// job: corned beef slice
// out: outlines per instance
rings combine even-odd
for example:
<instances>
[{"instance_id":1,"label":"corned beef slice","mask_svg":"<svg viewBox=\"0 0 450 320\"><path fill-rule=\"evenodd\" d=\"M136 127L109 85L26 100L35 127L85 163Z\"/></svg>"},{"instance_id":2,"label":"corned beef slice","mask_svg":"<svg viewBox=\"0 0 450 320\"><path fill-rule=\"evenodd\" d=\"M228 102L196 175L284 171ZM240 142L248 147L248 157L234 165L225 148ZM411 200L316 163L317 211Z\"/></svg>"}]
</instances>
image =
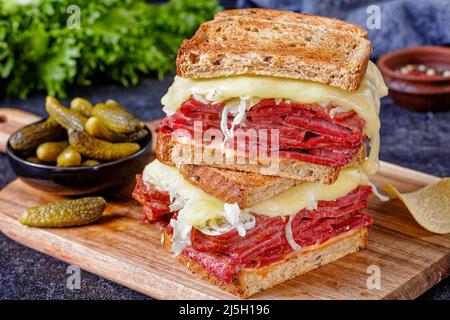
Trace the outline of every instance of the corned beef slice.
<instances>
[{"instance_id":1,"label":"corned beef slice","mask_svg":"<svg viewBox=\"0 0 450 320\"><path fill-rule=\"evenodd\" d=\"M293 252L286 238L286 225L289 217L269 217L255 214L256 220L255 228L248 230L244 237L240 237L236 230L217 236L209 236L194 228L191 233L191 246L185 248L183 253L196 261L222 281L229 282L240 269L248 267L255 268L264 266L279 261L289 254ZM369 227L373 224L371 217L361 212L367 205L367 198L371 193L371 188L367 186L360 186L348 194L333 201L319 201L315 210L303 209L296 215L291 224L292 234L296 243L302 247L320 244L340 234L356 228ZM142 176L138 174L136 187L133 193L133 197L142 204L148 221L153 222L158 222L162 219L176 218L176 212L170 212L170 198L168 194L156 190L154 186L145 184L142 180ZM173 231L168 224L165 229L169 234Z\"/></svg>"},{"instance_id":2,"label":"corned beef slice","mask_svg":"<svg viewBox=\"0 0 450 320\"><path fill-rule=\"evenodd\" d=\"M153 185L149 185L145 184L142 178L142 175L136 175L136 185L134 190L131 196L136 200L143 206L145 215L147 221L153 222L161 219L165 219L167 215L171 215L172 213L169 207L170 205L170 198L169 194L162 192L158 191Z\"/></svg>"},{"instance_id":3,"label":"corned beef slice","mask_svg":"<svg viewBox=\"0 0 450 320\"><path fill-rule=\"evenodd\" d=\"M283 158L290 158L311 163L340 167L348 163L357 152L366 138L363 134L364 120L353 111L335 113L331 118L329 112L331 106L325 107L315 104L287 103L283 100L276 104L275 99L263 99L246 113L246 118L241 124L236 126L235 129L250 130L267 129L267 141L259 140L259 144L266 142L270 143L270 130L279 129L279 156ZM223 104L213 104L207 105L192 98L182 105L174 115L166 117L159 127L162 132L170 133L178 129L185 129L193 135L193 127L194 121L202 121L202 130L213 128L219 130ZM231 127L232 115L228 114L228 127ZM233 148L237 147L236 141L238 134L233 141ZM250 146L246 144L246 152ZM265 148L261 144L257 147Z\"/></svg>"},{"instance_id":4,"label":"corned beef slice","mask_svg":"<svg viewBox=\"0 0 450 320\"><path fill-rule=\"evenodd\" d=\"M192 229L191 240L192 245L183 252L209 270L212 267L203 262L214 260L215 265L220 261L226 262L229 266L226 270L230 271L224 276L224 267L219 268L220 272L216 273L210 270L218 278L226 282L231 280L236 272L243 268L257 268L273 263L282 259L293 251L286 238L286 225L288 221L287 217L269 217L256 215L256 227L247 231L246 237L240 237L235 230L219 236L209 236L196 229ZM372 218L360 211L368 206L366 200L371 193L370 187L360 186L351 193L334 201L320 201L316 210L301 210L295 217L291 224L292 234L296 243L302 247L306 247L320 244L338 235L353 229L364 227L372 226ZM205 259L206 253L211 254Z\"/></svg>"}]
</instances>

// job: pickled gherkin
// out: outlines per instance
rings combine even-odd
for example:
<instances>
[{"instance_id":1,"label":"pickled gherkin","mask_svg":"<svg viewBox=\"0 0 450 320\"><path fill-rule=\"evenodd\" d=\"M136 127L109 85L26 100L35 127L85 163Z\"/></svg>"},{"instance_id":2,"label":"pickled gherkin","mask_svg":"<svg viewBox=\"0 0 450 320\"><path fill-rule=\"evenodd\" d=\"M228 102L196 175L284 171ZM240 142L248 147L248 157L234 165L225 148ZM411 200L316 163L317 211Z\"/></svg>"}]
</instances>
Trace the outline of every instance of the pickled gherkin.
<instances>
[{"instance_id":1,"label":"pickled gherkin","mask_svg":"<svg viewBox=\"0 0 450 320\"><path fill-rule=\"evenodd\" d=\"M59 167L73 167L80 166L82 161L82 157L81 157L80 153L75 150L70 146L69 146L61 152L58 156L56 160L58 168Z\"/></svg>"},{"instance_id":2,"label":"pickled gherkin","mask_svg":"<svg viewBox=\"0 0 450 320\"><path fill-rule=\"evenodd\" d=\"M38 159L44 162L55 162L58 156L64 149L68 147L69 143L66 141L62 141L60 142L46 142L42 144L37 148L36 153Z\"/></svg>"},{"instance_id":3,"label":"pickled gherkin","mask_svg":"<svg viewBox=\"0 0 450 320\"><path fill-rule=\"evenodd\" d=\"M84 124L87 120L86 118L80 115L72 110L68 109L61 105L59 101L55 97L48 96L45 101L46 109L49 115L59 123L63 127L68 130L72 128L78 130L84 130Z\"/></svg>"},{"instance_id":4,"label":"pickled gherkin","mask_svg":"<svg viewBox=\"0 0 450 320\"><path fill-rule=\"evenodd\" d=\"M135 132L143 128L144 126L142 122L126 111L126 109L118 103L112 100L108 100L107 102L98 104L94 107L92 111L92 115L98 119L110 130L115 132L127 134Z\"/></svg>"},{"instance_id":5,"label":"pickled gherkin","mask_svg":"<svg viewBox=\"0 0 450 320\"><path fill-rule=\"evenodd\" d=\"M98 118L94 117L92 117L88 119L88 120L85 124L85 128L88 133L93 136L102 139L107 140L111 142L120 142L127 141L127 135L116 132L110 130L105 126L104 126Z\"/></svg>"},{"instance_id":6,"label":"pickled gherkin","mask_svg":"<svg viewBox=\"0 0 450 320\"><path fill-rule=\"evenodd\" d=\"M61 167L96 166L106 162L113 161L125 158L139 151L143 140L149 136L150 132L141 121L126 111L124 107L115 101L111 100L98 104L94 107L90 101L79 97L72 99L68 109L54 97L48 95L45 100L45 106L49 116L46 120L23 128L12 135L9 141L9 146L16 151L19 156L31 162Z\"/></svg>"},{"instance_id":7,"label":"pickled gherkin","mask_svg":"<svg viewBox=\"0 0 450 320\"><path fill-rule=\"evenodd\" d=\"M19 218L19 222L23 224L35 227L66 227L86 225L94 222L100 219L106 206L106 201L101 197L89 197L81 199L61 201L27 209Z\"/></svg>"},{"instance_id":8,"label":"pickled gherkin","mask_svg":"<svg viewBox=\"0 0 450 320\"><path fill-rule=\"evenodd\" d=\"M129 156L140 150L140 145L135 143L113 143L92 137L87 132L70 129L69 132L69 141L71 146L82 155L88 158L95 159L101 161L111 161L121 159Z\"/></svg>"},{"instance_id":9,"label":"pickled gherkin","mask_svg":"<svg viewBox=\"0 0 450 320\"><path fill-rule=\"evenodd\" d=\"M75 112L84 117L88 118L91 116L92 112L93 106L91 102L85 99L78 97L74 99L73 99L70 104L70 109Z\"/></svg>"},{"instance_id":10,"label":"pickled gherkin","mask_svg":"<svg viewBox=\"0 0 450 320\"><path fill-rule=\"evenodd\" d=\"M53 140L63 140L66 136L66 131L55 120L50 117L46 120L23 128L21 129L11 136L10 141L10 145L14 150L21 151L25 151L36 148L41 144Z\"/></svg>"},{"instance_id":11,"label":"pickled gherkin","mask_svg":"<svg viewBox=\"0 0 450 320\"><path fill-rule=\"evenodd\" d=\"M148 135L148 131L144 129L135 132L130 134L124 134L116 132L110 130L105 126L104 126L102 122L95 117L91 117L85 124L85 128L88 133L93 136L102 139L112 142L133 142L140 141Z\"/></svg>"},{"instance_id":12,"label":"pickled gherkin","mask_svg":"<svg viewBox=\"0 0 450 320\"><path fill-rule=\"evenodd\" d=\"M149 131L145 129L141 129L141 130L135 132L128 135L128 142L136 142L140 141L149 135Z\"/></svg>"}]
</instances>

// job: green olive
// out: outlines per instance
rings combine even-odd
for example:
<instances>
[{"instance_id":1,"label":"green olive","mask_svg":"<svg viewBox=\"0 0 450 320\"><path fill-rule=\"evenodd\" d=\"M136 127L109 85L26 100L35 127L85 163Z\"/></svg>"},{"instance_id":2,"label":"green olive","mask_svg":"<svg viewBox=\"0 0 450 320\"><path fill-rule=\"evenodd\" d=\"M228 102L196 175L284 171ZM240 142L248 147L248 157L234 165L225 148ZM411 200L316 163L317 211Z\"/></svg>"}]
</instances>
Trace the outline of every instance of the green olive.
<instances>
[{"instance_id":1,"label":"green olive","mask_svg":"<svg viewBox=\"0 0 450 320\"><path fill-rule=\"evenodd\" d=\"M85 99L78 97L74 99L73 99L70 104L70 109L87 118L91 116L92 112L93 106L91 102Z\"/></svg>"},{"instance_id":2,"label":"green olive","mask_svg":"<svg viewBox=\"0 0 450 320\"><path fill-rule=\"evenodd\" d=\"M90 159L85 161L82 164L82 166L96 166L101 164L102 163L96 160Z\"/></svg>"},{"instance_id":3,"label":"green olive","mask_svg":"<svg viewBox=\"0 0 450 320\"><path fill-rule=\"evenodd\" d=\"M69 146L60 153L56 160L58 168L59 167L71 167L80 166L81 164L82 158L79 152L78 152L71 147Z\"/></svg>"},{"instance_id":4,"label":"green olive","mask_svg":"<svg viewBox=\"0 0 450 320\"><path fill-rule=\"evenodd\" d=\"M55 162L58 156L64 149L68 147L69 143L67 141L63 141L61 142L46 142L38 146L37 150L36 151L37 158L41 161L46 162Z\"/></svg>"}]
</instances>

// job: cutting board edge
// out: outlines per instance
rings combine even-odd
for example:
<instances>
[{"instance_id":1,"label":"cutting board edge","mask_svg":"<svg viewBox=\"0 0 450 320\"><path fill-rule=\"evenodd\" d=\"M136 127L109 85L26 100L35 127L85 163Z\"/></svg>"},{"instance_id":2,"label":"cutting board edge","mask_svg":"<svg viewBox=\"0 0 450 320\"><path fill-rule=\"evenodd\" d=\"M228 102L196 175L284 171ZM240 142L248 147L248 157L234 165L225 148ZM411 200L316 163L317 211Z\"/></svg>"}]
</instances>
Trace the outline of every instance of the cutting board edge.
<instances>
[{"instance_id":1,"label":"cutting board edge","mask_svg":"<svg viewBox=\"0 0 450 320\"><path fill-rule=\"evenodd\" d=\"M381 299L385 300L400 300L415 299L417 298L449 276L450 274L450 252L434 263L422 273L418 274L405 283L394 291L388 294ZM412 287L417 289L412 291L410 289ZM436 268L435 265L439 265ZM428 285L421 285L426 284Z\"/></svg>"},{"instance_id":2,"label":"cutting board edge","mask_svg":"<svg viewBox=\"0 0 450 320\"><path fill-rule=\"evenodd\" d=\"M401 165L396 164L385 161L380 160L380 168L379 172L385 170L393 171L396 172L396 176L406 176L404 175L414 176L418 179L424 179L422 180L428 183L433 183L438 181L442 178L437 176L433 175L420 171L410 168L401 166Z\"/></svg>"},{"instance_id":3,"label":"cutting board edge","mask_svg":"<svg viewBox=\"0 0 450 320\"><path fill-rule=\"evenodd\" d=\"M179 300L201 300L206 299L211 300L216 299L238 299L225 293L216 297L201 292L195 289L160 276L156 273L149 272L144 269L136 270L129 276L142 275L142 279L148 286L136 286L135 283L143 283L136 281L123 281L123 279L129 279L129 277L113 277L114 272L109 273L98 270L106 270L110 267L112 263L125 263L125 261L120 260L92 248L88 248L57 235L46 231L46 229L34 228L32 232L27 233L32 236L21 237L19 232L13 232L18 228L29 228L20 224L16 220L6 214L0 212L0 231L7 237L27 247L67 263L77 265L82 269L141 293L156 299L173 299L174 295ZM176 293L166 294L159 290L146 289L150 286L150 279L155 283L160 281L179 288ZM46 245L35 245L41 237L41 235L49 239L49 234L52 239L57 239L61 241L59 246L52 246L49 241L40 243ZM80 251L74 255L72 251L69 256L62 251L67 251L65 245L73 246ZM98 262L100 256L116 260L109 263L105 261L100 266ZM82 253L83 250L88 250L88 253L96 254L95 261L88 258L86 252ZM91 267L94 262L96 264L96 268Z\"/></svg>"}]
</instances>

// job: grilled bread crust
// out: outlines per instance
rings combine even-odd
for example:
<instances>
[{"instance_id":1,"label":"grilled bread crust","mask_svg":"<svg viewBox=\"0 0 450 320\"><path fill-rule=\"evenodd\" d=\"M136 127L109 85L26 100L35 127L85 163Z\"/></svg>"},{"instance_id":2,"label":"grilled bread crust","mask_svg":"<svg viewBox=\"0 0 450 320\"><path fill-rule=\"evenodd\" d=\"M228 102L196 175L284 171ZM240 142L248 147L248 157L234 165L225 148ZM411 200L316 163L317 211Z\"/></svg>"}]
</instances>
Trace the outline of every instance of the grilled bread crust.
<instances>
[{"instance_id":1,"label":"grilled bread crust","mask_svg":"<svg viewBox=\"0 0 450 320\"><path fill-rule=\"evenodd\" d=\"M178 255L178 260L189 269L193 273L226 291L241 298L247 298L261 291L272 287L307 272L329 263L366 247L368 242L368 228L361 228L356 230L352 230L331 239L318 246L305 247L298 252L291 254L280 261L260 268L252 268L244 269L238 272L230 283L225 283L216 277L195 261L183 255ZM164 248L169 251L171 250L171 237L168 233L164 232L163 243Z\"/></svg>"},{"instance_id":2,"label":"grilled bread crust","mask_svg":"<svg viewBox=\"0 0 450 320\"><path fill-rule=\"evenodd\" d=\"M243 74L282 77L319 82L349 91L356 91L362 83L372 49L365 30L354 24L330 18L271 9L240 9L220 12L212 20L202 24L190 40L184 40L178 52L177 61L177 76L199 79L239 75Z\"/></svg>"}]
</instances>

